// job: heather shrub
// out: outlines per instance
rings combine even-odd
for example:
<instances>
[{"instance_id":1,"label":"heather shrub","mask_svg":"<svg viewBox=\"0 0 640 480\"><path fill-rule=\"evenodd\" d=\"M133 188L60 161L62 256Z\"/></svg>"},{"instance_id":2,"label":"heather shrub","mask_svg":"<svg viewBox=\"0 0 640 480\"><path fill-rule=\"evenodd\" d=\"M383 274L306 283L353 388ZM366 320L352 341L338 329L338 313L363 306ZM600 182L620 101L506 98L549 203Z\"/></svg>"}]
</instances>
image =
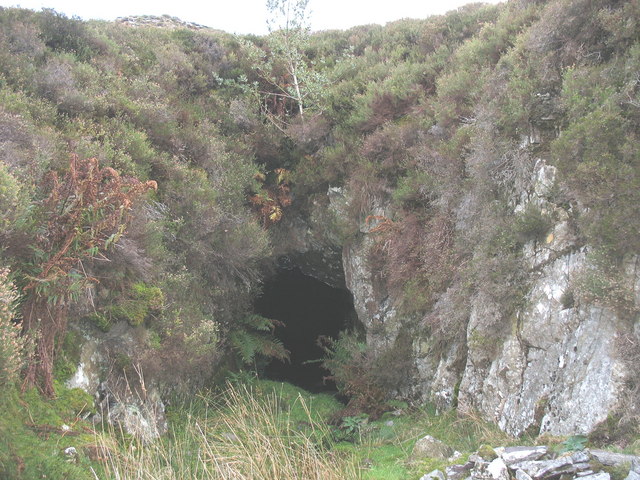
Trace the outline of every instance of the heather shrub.
<instances>
[{"instance_id":1,"label":"heather shrub","mask_svg":"<svg viewBox=\"0 0 640 480\"><path fill-rule=\"evenodd\" d=\"M438 95L436 109L436 116L438 123L444 127L450 127L460 123L473 123L475 119L473 111L481 93L481 89L488 74L488 70L486 67L479 70L471 68L466 68L448 73L439 77L437 81L437 87Z\"/></svg>"},{"instance_id":2,"label":"heather shrub","mask_svg":"<svg viewBox=\"0 0 640 480\"><path fill-rule=\"evenodd\" d=\"M327 356L322 360L322 366L331 373L326 378L335 382L340 393L350 399L344 412L346 416L364 412L376 418L385 410L385 391L376 377L375 372L374 358L365 343L353 332L342 332L338 339L323 337L320 340Z\"/></svg>"},{"instance_id":3,"label":"heather shrub","mask_svg":"<svg viewBox=\"0 0 640 480\"><path fill-rule=\"evenodd\" d=\"M582 201L589 209L579 220L582 231L587 235L589 242L619 255L638 250L637 236L640 198L640 171L638 167L640 159L640 152L633 122L627 120L615 106L602 106L574 121L552 146L553 152L559 169L574 196Z\"/></svg>"},{"instance_id":4,"label":"heather shrub","mask_svg":"<svg viewBox=\"0 0 640 480\"><path fill-rule=\"evenodd\" d=\"M38 71L36 82L39 93L56 105L59 113L71 116L76 116L83 113L90 113L93 111L95 98L90 98L79 84L76 78L76 67L74 58L71 56L61 56L52 58Z\"/></svg>"},{"instance_id":5,"label":"heather shrub","mask_svg":"<svg viewBox=\"0 0 640 480\"><path fill-rule=\"evenodd\" d=\"M77 18L68 18L62 13L57 12L52 9L44 9L36 15L41 32L41 36L46 46L55 51L71 53L81 60L85 61L89 60L94 53L95 45L92 44L92 38L84 22Z\"/></svg>"},{"instance_id":6,"label":"heather shrub","mask_svg":"<svg viewBox=\"0 0 640 480\"><path fill-rule=\"evenodd\" d=\"M634 318L638 312L638 307L635 302L633 286L626 282L622 265L604 251L595 250L589 254L586 265L571 278L571 290L575 299L579 303L599 305L612 308L623 318Z\"/></svg>"},{"instance_id":7,"label":"heather shrub","mask_svg":"<svg viewBox=\"0 0 640 480\"><path fill-rule=\"evenodd\" d=\"M19 372L23 365L24 360L25 338L20 335L21 327L21 323L17 321L15 304L17 300L17 292L12 282L9 277L9 270L5 268L0 269L0 395L8 390L16 380Z\"/></svg>"},{"instance_id":8,"label":"heather shrub","mask_svg":"<svg viewBox=\"0 0 640 480\"><path fill-rule=\"evenodd\" d=\"M515 217L513 228L517 239L520 243L525 243L530 240L539 241L543 240L553 226L553 220L550 214L541 210L542 209L530 203Z\"/></svg>"},{"instance_id":9,"label":"heather shrub","mask_svg":"<svg viewBox=\"0 0 640 480\"><path fill-rule=\"evenodd\" d=\"M224 352L221 342L223 335L221 325L211 304L206 287L203 281L184 267L175 272L165 274L162 283L164 298L164 307L161 313L154 318L150 325L152 333L148 350L141 353L143 368L147 375L156 379L166 385L170 385L178 389L204 385L209 382L219 367L218 363ZM167 370L165 365L171 365L171 369Z\"/></svg>"},{"instance_id":10,"label":"heather shrub","mask_svg":"<svg viewBox=\"0 0 640 480\"><path fill-rule=\"evenodd\" d=\"M402 175L411 164L411 158L409 149L415 145L419 137L418 131L414 125L407 123L401 125L393 124L388 124L367 136L363 143L360 152L363 158L372 164L377 171L377 175L388 179L390 184L395 184L396 178Z\"/></svg>"},{"instance_id":11,"label":"heather shrub","mask_svg":"<svg viewBox=\"0 0 640 480\"><path fill-rule=\"evenodd\" d=\"M363 133L370 133L385 123L399 118L405 114L412 102L409 91L402 94L396 95L394 93L385 91L375 94L364 111L366 116L358 125L359 130Z\"/></svg>"},{"instance_id":12,"label":"heather shrub","mask_svg":"<svg viewBox=\"0 0 640 480\"><path fill-rule=\"evenodd\" d=\"M379 248L383 248L384 258L383 274L390 289L398 299L403 312L408 314L425 312L445 289L450 281L456 268L456 255L453 249L455 236L451 217L442 213L437 213L428 219L415 214L408 214L394 223L393 228L381 233Z\"/></svg>"},{"instance_id":13,"label":"heather shrub","mask_svg":"<svg viewBox=\"0 0 640 480\"><path fill-rule=\"evenodd\" d=\"M32 122L28 121L19 114L7 113L0 108L0 160L15 178L26 186L30 186L39 181L50 166L51 160L57 156L57 140L56 135L47 135L46 129L39 128Z\"/></svg>"},{"instance_id":14,"label":"heather shrub","mask_svg":"<svg viewBox=\"0 0 640 480\"><path fill-rule=\"evenodd\" d=\"M10 173L5 163L0 163L0 238L4 237L14 228L16 220L18 219L26 205L23 185Z\"/></svg>"},{"instance_id":15,"label":"heather shrub","mask_svg":"<svg viewBox=\"0 0 640 480\"><path fill-rule=\"evenodd\" d=\"M433 176L421 169L416 168L408 171L405 175L400 178L397 185L392 194L392 198L394 206L410 210L410 209L427 206L434 197L434 192L437 187L437 182Z\"/></svg>"},{"instance_id":16,"label":"heather shrub","mask_svg":"<svg viewBox=\"0 0 640 480\"><path fill-rule=\"evenodd\" d=\"M55 121L57 112L55 106L48 101L38 97L32 97L22 90L17 91L6 85L1 74L0 76L0 103L2 106L2 110L11 115L19 116L23 122L27 122L39 125L50 125ZM16 126L17 118L14 118L11 123Z\"/></svg>"}]
</instances>

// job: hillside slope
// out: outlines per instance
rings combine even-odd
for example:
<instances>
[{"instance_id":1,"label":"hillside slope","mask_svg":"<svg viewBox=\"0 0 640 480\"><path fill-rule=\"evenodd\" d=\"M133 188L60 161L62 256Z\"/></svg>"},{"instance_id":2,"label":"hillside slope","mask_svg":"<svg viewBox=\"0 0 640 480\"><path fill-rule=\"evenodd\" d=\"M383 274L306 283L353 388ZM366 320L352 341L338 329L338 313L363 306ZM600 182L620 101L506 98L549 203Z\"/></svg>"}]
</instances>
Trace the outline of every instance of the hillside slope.
<instances>
[{"instance_id":1,"label":"hillside slope","mask_svg":"<svg viewBox=\"0 0 640 480\"><path fill-rule=\"evenodd\" d=\"M10 268L26 304L56 313L50 326L23 309L26 332L47 339L29 359L30 365L51 365L55 377L94 390L105 381L115 393L124 374L137 379L133 389L156 388L159 393L207 384L226 371L265 357L285 358L284 346L271 334L275 324L252 311L262 283L284 256L309 275L350 290L367 348L366 377L371 388L448 408L476 410L511 434L542 432L567 435L609 428L619 435L637 429L639 400L636 370L640 355L640 281L638 266L640 234L640 7L637 1L557 0L542 2L519 0L496 6L472 5L444 16L300 36L292 53L277 35L240 38L214 31L80 21L49 11L0 9L0 234L2 263ZM100 191L117 177L124 185L156 185L137 196L126 186L121 217L98 202L72 211L79 196L72 173L94 157L103 177L82 177ZM46 387L47 371L34 367L33 384ZM86 349L68 347L86 338ZM89 358L98 359L89 375Z\"/></svg>"}]
</instances>

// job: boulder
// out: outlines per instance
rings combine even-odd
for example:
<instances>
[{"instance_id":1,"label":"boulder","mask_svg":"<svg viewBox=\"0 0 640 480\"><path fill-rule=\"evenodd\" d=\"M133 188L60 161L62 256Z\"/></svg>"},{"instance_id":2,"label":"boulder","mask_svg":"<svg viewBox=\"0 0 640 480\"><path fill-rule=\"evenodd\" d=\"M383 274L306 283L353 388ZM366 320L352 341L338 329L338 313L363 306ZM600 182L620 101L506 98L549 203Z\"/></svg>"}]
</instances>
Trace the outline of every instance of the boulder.
<instances>
[{"instance_id":1,"label":"boulder","mask_svg":"<svg viewBox=\"0 0 640 480\"><path fill-rule=\"evenodd\" d=\"M585 451L581 451L552 460L541 460L520 462L512 465L511 468L516 471L519 469L530 476L534 480L550 477L557 477L564 474L575 474L581 471L589 470L591 457L589 453Z\"/></svg>"},{"instance_id":2,"label":"boulder","mask_svg":"<svg viewBox=\"0 0 640 480\"><path fill-rule=\"evenodd\" d=\"M450 480L460 480L464 479L468 477L474 465L474 462L469 462L462 464L448 466L445 470L447 479Z\"/></svg>"},{"instance_id":3,"label":"boulder","mask_svg":"<svg viewBox=\"0 0 640 480\"><path fill-rule=\"evenodd\" d=\"M624 464L632 464L636 461L636 465L640 465L640 457L632 455L610 452L602 450L590 450L591 455L597 460L604 465L611 466L616 466Z\"/></svg>"},{"instance_id":4,"label":"boulder","mask_svg":"<svg viewBox=\"0 0 640 480\"><path fill-rule=\"evenodd\" d=\"M548 448L545 446L532 447L522 446L516 447L506 447L500 456L508 467L513 464L526 461L533 461L541 459L548 452Z\"/></svg>"},{"instance_id":5,"label":"boulder","mask_svg":"<svg viewBox=\"0 0 640 480\"><path fill-rule=\"evenodd\" d=\"M640 459L636 457L631 463L631 468L629 473L625 480L640 480Z\"/></svg>"},{"instance_id":6,"label":"boulder","mask_svg":"<svg viewBox=\"0 0 640 480\"><path fill-rule=\"evenodd\" d=\"M447 478L443 472L439 470L434 470L424 475L419 479L421 480L447 480Z\"/></svg>"},{"instance_id":7,"label":"boulder","mask_svg":"<svg viewBox=\"0 0 640 480\"><path fill-rule=\"evenodd\" d=\"M632 470L631 470L625 480L640 480L640 474Z\"/></svg>"},{"instance_id":8,"label":"boulder","mask_svg":"<svg viewBox=\"0 0 640 480\"><path fill-rule=\"evenodd\" d=\"M515 473L515 476L516 480L532 480L531 476L522 470L521 469L517 469Z\"/></svg>"},{"instance_id":9,"label":"boulder","mask_svg":"<svg viewBox=\"0 0 640 480\"><path fill-rule=\"evenodd\" d=\"M593 473L588 475L580 476L580 480L610 480L610 474L602 471L598 473Z\"/></svg>"},{"instance_id":10,"label":"boulder","mask_svg":"<svg viewBox=\"0 0 640 480\"><path fill-rule=\"evenodd\" d=\"M429 435L427 435L417 441L413 449L411 456L411 461L419 460L425 458L447 459L449 457L453 454L453 449L452 449L441 441Z\"/></svg>"},{"instance_id":11,"label":"boulder","mask_svg":"<svg viewBox=\"0 0 640 480\"><path fill-rule=\"evenodd\" d=\"M498 457L489 463L486 470L490 474L490 478L496 480L510 480L508 468L502 458Z\"/></svg>"}]
</instances>

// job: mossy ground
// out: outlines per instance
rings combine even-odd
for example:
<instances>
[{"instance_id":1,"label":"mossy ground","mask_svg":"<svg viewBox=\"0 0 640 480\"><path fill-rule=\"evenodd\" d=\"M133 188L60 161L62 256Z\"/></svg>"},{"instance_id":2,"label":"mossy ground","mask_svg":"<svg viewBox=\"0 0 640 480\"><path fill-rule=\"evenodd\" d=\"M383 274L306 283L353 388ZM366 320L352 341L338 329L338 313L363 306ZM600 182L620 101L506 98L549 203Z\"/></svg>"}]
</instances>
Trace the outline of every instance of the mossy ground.
<instances>
[{"instance_id":1,"label":"mossy ground","mask_svg":"<svg viewBox=\"0 0 640 480\"><path fill-rule=\"evenodd\" d=\"M95 438L89 423L80 419L93 408L93 399L80 389L68 389L56 384L57 398L50 400L43 399L35 389L20 394L16 388L7 389L0 397L0 478L13 479L34 479L38 478L59 479L92 479L91 468L92 462L88 456L82 454L84 448L89 448L95 444ZM74 446L79 455L72 459L64 453L65 448Z\"/></svg>"}]
</instances>

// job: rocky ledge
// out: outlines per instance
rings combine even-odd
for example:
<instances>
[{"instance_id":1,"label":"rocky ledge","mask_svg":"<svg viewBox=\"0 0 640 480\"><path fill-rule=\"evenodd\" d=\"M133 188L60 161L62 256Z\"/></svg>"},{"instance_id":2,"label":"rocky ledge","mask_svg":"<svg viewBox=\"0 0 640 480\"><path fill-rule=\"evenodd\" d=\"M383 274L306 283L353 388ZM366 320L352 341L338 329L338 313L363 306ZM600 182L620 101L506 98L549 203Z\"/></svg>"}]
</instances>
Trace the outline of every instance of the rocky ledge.
<instances>
[{"instance_id":1,"label":"rocky ledge","mask_svg":"<svg viewBox=\"0 0 640 480\"><path fill-rule=\"evenodd\" d=\"M167 15L158 16L148 15L144 15L140 16L134 16L120 17L116 19L117 23L123 24L135 27L155 27L173 29L185 28L192 30L196 30L209 29L206 26L191 22L187 22L175 17Z\"/></svg>"}]
</instances>

